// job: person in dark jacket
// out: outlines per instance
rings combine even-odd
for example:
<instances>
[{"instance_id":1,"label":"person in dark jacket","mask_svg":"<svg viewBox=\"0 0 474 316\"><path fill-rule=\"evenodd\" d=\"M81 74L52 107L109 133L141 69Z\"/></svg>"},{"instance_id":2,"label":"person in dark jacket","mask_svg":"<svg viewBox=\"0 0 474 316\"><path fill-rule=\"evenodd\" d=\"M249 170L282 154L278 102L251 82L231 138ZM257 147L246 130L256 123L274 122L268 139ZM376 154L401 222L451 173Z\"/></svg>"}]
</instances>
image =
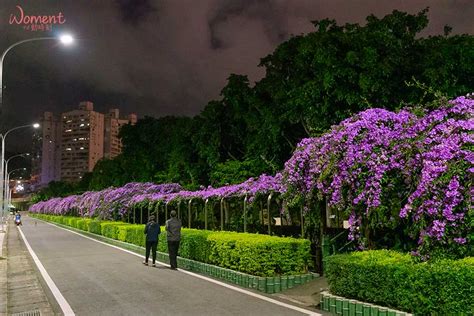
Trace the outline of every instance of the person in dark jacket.
<instances>
[{"instance_id":1,"label":"person in dark jacket","mask_svg":"<svg viewBox=\"0 0 474 316\"><path fill-rule=\"evenodd\" d=\"M147 266L148 266L148 261L150 253L150 248L152 252L152 266L155 267L157 245L158 243L158 237L161 231L160 228L159 224L155 221L155 216L151 215L148 222L145 227L144 234L146 234L146 258L144 262L142 263Z\"/></svg>"},{"instance_id":2,"label":"person in dark jacket","mask_svg":"<svg viewBox=\"0 0 474 316\"><path fill-rule=\"evenodd\" d=\"M181 227L182 225L180 220L176 216L176 211L172 210L170 214L171 218L168 220L166 222L167 239L169 252L170 266L171 270L177 270L177 257L181 236Z\"/></svg>"}]
</instances>

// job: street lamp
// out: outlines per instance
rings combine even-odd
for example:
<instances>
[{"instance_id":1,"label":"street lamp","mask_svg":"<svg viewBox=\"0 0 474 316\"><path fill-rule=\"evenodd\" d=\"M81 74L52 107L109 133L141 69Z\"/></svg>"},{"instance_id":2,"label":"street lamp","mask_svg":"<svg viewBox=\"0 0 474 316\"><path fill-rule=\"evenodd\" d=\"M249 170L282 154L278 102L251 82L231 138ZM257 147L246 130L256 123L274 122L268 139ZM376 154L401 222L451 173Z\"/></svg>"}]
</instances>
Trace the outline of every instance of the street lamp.
<instances>
[{"instance_id":1,"label":"street lamp","mask_svg":"<svg viewBox=\"0 0 474 316\"><path fill-rule=\"evenodd\" d=\"M59 37L59 38L61 42L65 45L69 45L73 43L74 40L72 36L68 34L64 34Z\"/></svg>"},{"instance_id":2,"label":"street lamp","mask_svg":"<svg viewBox=\"0 0 474 316\"><path fill-rule=\"evenodd\" d=\"M41 37L26 39L15 43L11 45L5 50L1 56L0 61L0 114L2 110L3 100L3 62L5 57L10 50L15 47L24 43L35 41L46 40L58 40L64 45L70 45L74 42L74 38L70 35L68 34L64 34L58 37Z\"/></svg>"},{"instance_id":3,"label":"street lamp","mask_svg":"<svg viewBox=\"0 0 474 316\"><path fill-rule=\"evenodd\" d=\"M6 209L8 213L9 207L11 204L11 195L9 183L10 179L10 174L14 173L14 172L22 170L23 171L27 170L25 169L27 168L19 168L15 169L6 174Z\"/></svg>"},{"instance_id":4,"label":"street lamp","mask_svg":"<svg viewBox=\"0 0 474 316\"><path fill-rule=\"evenodd\" d=\"M15 158L20 158L20 157L24 158L30 155L29 153L25 153L21 154L18 154L10 157L6 160L5 165L5 174L7 175L9 174L8 169L8 165L10 161L11 160ZM4 201L3 199L4 204L4 208L6 209L8 205L6 201L7 201L8 189L8 187L9 183L7 179L4 184ZM8 177L7 178L8 180Z\"/></svg>"},{"instance_id":5,"label":"street lamp","mask_svg":"<svg viewBox=\"0 0 474 316\"><path fill-rule=\"evenodd\" d=\"M0 199L1 221L2 225L0 231L3 231L4 215L5 217L4 210L4 183L6 176L4 173L5 151L5 140L8 134L13 131L18 129L31 127L38 128L41 126L37 123L33 123L35 124L24 125L15 127L9 130L3 134L0 134L1 141L1 145L0 168Z\"/></svg>"},{"instance_id":6,"label":"street lamp","mask_svg":"<svg viewBox=\"0 0 474 316\"><path fill-rule=\"evenodd\" d=\"M29 42L44 40L58 40L64 45L68 45L72 44L74 40L71 35L64 34L64 35L57 37L40 37L27 39L19 41L9 46L3 53L0 58L0 115L1 115L3 104L3 63L6 56L9 51L13 48L19 45ZM2 225L0 231L3 231L4 215L3 200L4 196L4 192L3 192L5 176L4 173L4 161L5 143L5 139L8 133L16 129L24 127L29 127L29 125L22 126L16 127L8 131L4 135L0 134L2 145L0 163L0 203L1 216L0 221ZM33 127L38 128L40 124L34 124Z\"/></svg>"}]
</instances>

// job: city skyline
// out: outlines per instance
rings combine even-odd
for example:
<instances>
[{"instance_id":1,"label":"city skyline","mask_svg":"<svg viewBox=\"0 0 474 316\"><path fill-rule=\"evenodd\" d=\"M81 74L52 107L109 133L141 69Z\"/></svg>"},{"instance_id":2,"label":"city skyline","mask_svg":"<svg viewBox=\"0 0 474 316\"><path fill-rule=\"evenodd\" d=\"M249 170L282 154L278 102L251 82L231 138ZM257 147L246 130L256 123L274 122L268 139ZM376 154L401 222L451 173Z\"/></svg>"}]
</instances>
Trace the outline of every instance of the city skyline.
<instances>
[{"instance_id":1,"label":"city skyline","mask_svg":"<svg viewBox=\"0 0 474 316\"><path fill-rule=\"evenodd\" d=\"M103 158L112 159L121 153L122 145L118 135L120 127L126 124L135 124L137 120L136 113L131 113L124 117L120 117L120 110L116 108L109 109L107 113L100 113L94 109L94 103L90 101L81 101L78 107L59 113L45 112L40 120L41 124L39 131L35 132L34 141L32 171L32 179L35 185L45 186L52 181L78 182L86 172L92 172L96 163Z\"/></svg>"}]
</instances>

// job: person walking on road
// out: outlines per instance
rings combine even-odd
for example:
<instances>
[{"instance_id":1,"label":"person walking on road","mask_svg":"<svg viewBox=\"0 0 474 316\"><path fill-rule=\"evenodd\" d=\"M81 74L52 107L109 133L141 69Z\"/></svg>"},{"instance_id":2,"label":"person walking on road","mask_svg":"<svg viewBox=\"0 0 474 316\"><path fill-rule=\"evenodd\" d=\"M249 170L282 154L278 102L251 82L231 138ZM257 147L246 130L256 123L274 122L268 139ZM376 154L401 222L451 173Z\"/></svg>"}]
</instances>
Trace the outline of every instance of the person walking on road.
<instances>
[{"instance_id":1,"label":"person walking on road","mask_svg":"<svg viewBox=\"0 0 474 316\"><path fill-rule=\"evenodd\" d=\"M17 226L21 226L22 224L21 219L21 215L17 210L15 217L15 223Z\"/></svg>"},{"instance_id":2,"label":"person walking on road","mask_svg":"<svg viewBox=\"0 0 474 316\"><path fill-rule=\"evenodd\" d=\"M182 225L180 220L176 216L176 211L172 210L170 214L171 218L168 220L166 222L167 239L168 245L170 264L170 268L173 270L177 270L177 257L181 236L181 227Z\"/></svg>"},{"instance_id":3,"label":"person walking on road","mask_svg":"<svg viewBox=\"0 0 474 316\"><path fill-rule=\"evenodd\" d=\"M161 231L160 228L159 224L155 221L155 216L151 215L148 222L145 227L144 234L146 234L146 257L144 262L142 263L147 266L148 266L148 262L150 254L150 249L152 252L152 267L156 267L155 260L156 262L156 253L158 241L158 238Z\"/></svg>"}]
</instances>

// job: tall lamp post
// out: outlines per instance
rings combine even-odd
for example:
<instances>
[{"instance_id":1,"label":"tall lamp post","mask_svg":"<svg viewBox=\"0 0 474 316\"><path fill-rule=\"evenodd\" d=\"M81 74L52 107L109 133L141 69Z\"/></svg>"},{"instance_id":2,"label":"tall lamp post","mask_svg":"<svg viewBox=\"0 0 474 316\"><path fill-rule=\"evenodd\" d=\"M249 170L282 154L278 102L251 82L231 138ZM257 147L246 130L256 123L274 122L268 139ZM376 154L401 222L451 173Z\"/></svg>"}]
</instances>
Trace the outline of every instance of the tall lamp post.
<instances>
[{"instance_id":1,"label":"tall lamp post","mask_svg":"<svg viewBox=\"0 0 474 316\"><path fill-rule=\"evenodd\" d=\"M20 157L24 158L30 155L29 153L22 153L24 154L19 154L12 156L7 159L6 158L5 167L5 174L7 175L9 174L8 170L8 166L9 162L15 158L20 158ZM8 204L7 205L6 199L7 201L7 197L9 181L8 176L6 178L7 181L5 181L4 186L4 209L6 209Z\"/></svg>"},{"instance_id":2,"label":"tall lamp post","mask_svg":"<svg viewBox=\"0 0 474 316\"><path fill-rule=\"evenodd\" d=\"M0 114L1 116L3 105L3 63L6 56L9 51L13 48L19 45L29 42L44 40L59 40L62 44L67 45L72 44L74 40L72 36L65 34L59 37L41 37L26 39L15 43L9 46L2 54L0 58ZM4 231L3 227L4 219L4 215L3 200L4 196L3 192L5 176L4 173L4 161L5 143L5 139L8 133L19 128L31 126L29 125L24 125L26 126L21 126L11 129L4 134L0 134L0 137L2 141L2 145L0 163L0 203L1 216L0 220L2 225L0 231L0 232ZM36 124L38 128L40 124Z\"/></svg>"},{"instance_id":3,"label":"tall lamp post","mask_svg":"<svg viewBox=\"0 0 474 316\"><path fill-rule=\"evenodd\" d=\"M72 36L70 35L66 35L66 34L59 37L41 37L26 39L15 43L9 46L3 53L0 58L0 112L1 114L3 103L3 62L5 57L10 50L15 47L22 44L29 42L44 40L59 40L62 44L67 45L68 45L72 44L74 40Z\"/></svg>"},{"instance_id":4,"label":"tall lamp post","mask_svg":"<svg viewBox=\"0 0 474 316\"><path fill-rule=\"evenodd\" d=\"M0 205L1 213L1 221L2 225L0 231L4 231L4 227L3 224L5 220L4 207L3 208L4 202L4 182L6 179L6 175L4 174L5 156L5 140L9 133L13 131L18 129L31 127L38 128L41 126L37 123L34 124L24 125L15 127L9 130L3 134L0 134L1 141L1 145L0 168L0 197L1 201Z\"/></svg>"},{"instance_id":5,"label":"tall lamp post","mask_svg":"<svg viewBox=\"0 0 474 316\"><path fill-rule=\"evenodd\" d=\"M8 213L8 211L10 207L11 201L11 195L9 183L10 179L10 174L11 174L17 171L23 170L23 171L27 169L25 168L17 168L19 169L15 169L6 174L6 192L5 197L6 195L6 209Z\"/></svg>"}]
</instances>

